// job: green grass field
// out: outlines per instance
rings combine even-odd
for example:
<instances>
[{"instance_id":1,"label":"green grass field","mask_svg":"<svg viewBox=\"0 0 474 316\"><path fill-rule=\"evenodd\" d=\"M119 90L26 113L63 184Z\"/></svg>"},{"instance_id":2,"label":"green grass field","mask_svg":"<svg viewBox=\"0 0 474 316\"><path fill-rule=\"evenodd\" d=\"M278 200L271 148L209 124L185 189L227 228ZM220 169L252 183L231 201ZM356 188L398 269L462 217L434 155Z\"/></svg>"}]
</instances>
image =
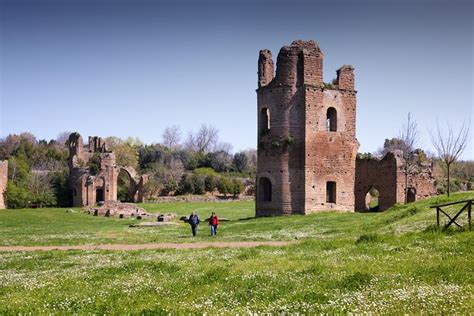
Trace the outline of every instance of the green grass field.
<instances>
[{"instance_id":1,"label":"green grass field","mask_svg":"<svg viewBox=\"0 0 474 316\"><path fill-rule=\"evenodd\" d=\"M137 220L94 217L78 211L71 213L66 209L0 210L0 245L73 245L113 243L130 244L157 242L247 241L294 240L299 242L288 247L262 247L242 249L201 249L118 251L98 251L0 252L0 314L92 313L96 314L197 313L226 314L275 313L366 313L387 314L416 313L435 314L474 313L474 240L472 232L452 230L443 233L434 228L435 212L428 207L437 203L474 198L474 192L453 195L450 199L440 197L390 209L381 213L340 213L330 212L311 215L253 219L254 202L180 203L142 204L150 212L188 214L195 209L204 219L212 210L231 221L222 223L217 238L211 238L206 225L201 225L198 239L191 239L189 225L181 224L170 227L148 228L128 228ZM467 221L464 214L461 222Z\"/></svg>"}]
</instances>

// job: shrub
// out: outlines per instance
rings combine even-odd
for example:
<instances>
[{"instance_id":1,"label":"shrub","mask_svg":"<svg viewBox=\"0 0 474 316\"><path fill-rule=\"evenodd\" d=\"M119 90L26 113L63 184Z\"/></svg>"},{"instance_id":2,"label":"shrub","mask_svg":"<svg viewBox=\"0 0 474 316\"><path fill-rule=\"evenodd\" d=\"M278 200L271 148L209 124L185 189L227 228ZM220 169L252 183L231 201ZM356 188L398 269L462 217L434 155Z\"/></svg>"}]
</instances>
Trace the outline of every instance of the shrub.
<instances>
[{"instance_id":1,"label":"shrub","mask_svg":"<svg viewBox=\"0 0 474 316\"><path fill-rule=\"evenodd\" d=\"M219 192L225 196L227 196L228 193L232 193L233 192L232 188L232 184L230 180L228 178L224 177L220 177L218 183L217 187Z\"/></svg>"},{"instance_id":2,"label":"shrub","mask_svg":"<svg viewBox=\"0 0 474 316\"><path fill-rule=\"evenodd\" d=\"M205 189L207 192L211 192L215 190L217 187L217 185L219 180L217 176L209 175L207 175L204 180L205 184Z\"/></svg>"},{"instance_id":3,"label":"shrub","mask_svg":"<svg viewBox=\"0 0 474 316\"><path fill-rule=\"evenodd\" d=\"M242 181L241 181L237 179L233 179L232 182L232 193L234 198L235 198L242 193L244 189L244 185L243 185Z\"/></svg>"},{"instance_id":4,"label":"shrub","mask_svg":"<svg viewBox=\"0 0 474 316\"><path fill-rule=\"evenodd\" d=\"M194 183L190 175L188 174L184 174L181 180L179 188L179 193L182 194L190 194L194 193Z\"/></svg>"},{"instance_id":5,"label":"shrub","mask_svg":"<svg viewBox=\"0 0 474 316\"><path fill-rule=\"evenodd\" d=\"M29 202L29 198L30 194L29 190L25 187L15 185L12 181L8 181L6 191L6 196L7 206L10 208L24 208L28 206Z\"/></svg>"},{"instance_id":6,"label":"shrub","mask_svg":"<svg viewBox=\"0 0 474 316\"><path fill-rule=\"evenodd\" d=\"M192 193L197 194L204 194L206 190L205 185L205 177L200 175L193 175L192 180L192 181L194 185L194 189Z\"/></svg>"}]
</instances>

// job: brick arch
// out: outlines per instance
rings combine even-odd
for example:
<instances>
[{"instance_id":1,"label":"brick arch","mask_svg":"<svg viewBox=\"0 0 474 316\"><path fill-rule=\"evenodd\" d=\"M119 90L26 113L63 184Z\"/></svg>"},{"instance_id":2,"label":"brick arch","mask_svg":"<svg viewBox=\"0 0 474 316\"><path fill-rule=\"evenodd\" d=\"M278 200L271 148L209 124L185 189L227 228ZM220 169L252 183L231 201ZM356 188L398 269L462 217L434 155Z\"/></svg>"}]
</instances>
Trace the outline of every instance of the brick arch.
<instances>
[{"instance_id":1,"label":"brick arch","mask_svg":"<svg viewBox=\"0 0 474 316\"><path fill-rule=\"evenodd\" d=\"M137 188L139 180L137 179L138 177L137 173L134 168L129 166L125 167L121 166L118 166L117 185L117 189L118 187L118 179L120 176L120 174L125 173L128 177L130 185L129 184L127 195L127 200L130 202L135 202L137 199L137 194L138 188Z\"/></svg>"},{"instance_id":2,"label":"brick arch","mask_svg":"<svg viewBox=\"0 0 474 316\"><path fill-rule=\"evenodd\" d=\"M380 186L374 185L371 186L370 185L366 191L365 198L365 211L378 211L378 210L380 203L380 199L381 193L379 187ZM372 209L370 206L370 199L368 202L367 198L370 194L370 190L371 192L373 189L377 190L378 194L378 198L379 200L376 209Z\"/></svg>"}]
</instances>

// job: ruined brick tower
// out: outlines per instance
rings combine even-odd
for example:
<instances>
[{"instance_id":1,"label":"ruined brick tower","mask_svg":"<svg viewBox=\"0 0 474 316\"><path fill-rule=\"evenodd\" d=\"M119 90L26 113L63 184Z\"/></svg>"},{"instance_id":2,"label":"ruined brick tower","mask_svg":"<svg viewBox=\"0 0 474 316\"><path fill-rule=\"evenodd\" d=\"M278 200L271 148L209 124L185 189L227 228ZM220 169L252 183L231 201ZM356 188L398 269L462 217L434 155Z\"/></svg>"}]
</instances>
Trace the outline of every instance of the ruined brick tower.
<instances>
[{"instance_id":1,"label":"ruined brick tower","mask_svg":"<svg viewBox=\"0 0 474 316\"><path fill-rule=\"evenodd\" d=\"M272 56L270 50L260 50L258 62L258 84L257 95L258 117L258 151L256 209L256 216L291 214L305 214L328 209L354 211L354 189L356 156L359 145L355 135L356 115L356 92L354 88L354 67L346 65L337 70L337 78L333 84L325 85L323 81L323 54L315 41L295 41L291 45L282 47L278 56L275 77Z\"/></svg>"},{"instance_id":2,"label":"ruined brick tower","mask_svg":"<svg viewBox=\"0 0 474 316\"><path fill-rule=\"evenodd\" d=\"M73 206L92 206L101 201L113 201L117 200L117 185L118 169L115 162L115 154L107 150L104 141L99 137L89 137L88 149L84 147L83 140L80 134L76 133L71 133L68 141L69 151L70 182L73 193ZM95 174L91 174L89 167L89 162L94 159L98 159L99 167Z\"/></svg>"},{"instance_id":3,"label":"ruined brick tower","mask_svg":"<svg viewBox=\"0 0 474 316\"><path fill-rule=\"evenodd\" d=\"M6 160L4 161L0 161L0 209L5 209L6 207L5 198L4 194L5 194L8 178L8 161Z\"/></svg>"}]
</instances>

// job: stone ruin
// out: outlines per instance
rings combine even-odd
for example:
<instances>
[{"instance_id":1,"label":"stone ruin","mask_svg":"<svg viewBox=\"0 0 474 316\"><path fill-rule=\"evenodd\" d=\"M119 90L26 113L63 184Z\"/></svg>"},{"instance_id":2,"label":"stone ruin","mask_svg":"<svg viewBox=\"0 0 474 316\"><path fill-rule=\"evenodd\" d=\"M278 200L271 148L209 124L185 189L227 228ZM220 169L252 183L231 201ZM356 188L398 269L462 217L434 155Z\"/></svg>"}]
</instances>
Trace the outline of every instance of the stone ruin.
<instances>
[{"instance_id":1,"label":"stone ruin","mask_svg":"<svg viewBox=\"0 0 474 316\"><path fill-rule=\"evenodd\" d=\"M414 160L417 161L411 171L408 177L406 177L404 160L402 151L396 150L388 153L381 159L367 158L363 159L357 158L356 165L355 208L359 211L367 211L371 209L369 204L370 200L370 191L375 189L379 192L378 203L378 211L386 210L396 203L408 203L435 195L436 191L433 174L433 164L429 161L418 160L417 156L424 156L423 150L418 149ZM407 187L406 196L405 195L405 187Z\"/></svg>"},{"instance_id":2,"label":"stone ruin","mask_svg":"<svg viewBox=\"0 0 474 316\"><path fill-rule=\"evenodd\" d=\"M6 207L5 194L7 185L8 177L8 161L6 160L4 161L0 161L0 209L5 209Z\"/></svg>"},{"instance_id":3,"label":"stone ruin","mask_svg":"<svg viewBox=\"0 0 474 316\"><path fill-rule=\"evenodd\" d=\"M426 197L436 193L430 167L411 178L407 188L400 173L400 158L395 154L390 154L380 161L365 162L356 159L359 143L356 137L356 97L354 67L349 65L342 66L336 72L336 77L330 85L323 82L323 53L315 41L295 41L290 45L282 47L277 58L276 72L271 52L265 49L260 51L258 61L258 78L257 101L258 121L256 203L256 216L291 214L307 214L324 210L361 211L366 210L366 194L373 187L380 188L380 208L384 209L400 201L406 189L415 199Z\"/></svg>"},{"instance_id":4,"label":"stone ruin","mask_svg":"<svg viewBox=\"0 0 474 316\"><path fill-rule=\"evenodd\" d=\"M99 203L107 201L117 201L118 177L120 172L125 172L129 178L130 182L130 186L128 192L129 200L133 202L144 202L144 187L148 180L146 175L139 176L133 168L129 166L117 166L114 152L108 150L103 139L99 137L89 137L89 143L87 147L84 146L82 136L78 133L71 133L68 141L69 151L70 185L73 192L73 206L93 206Z\"/></svg>"},{"instance_id":5,"label":"stone ruin","mask_svg":"<svg viewBox=\"0 0 474 316\"><path fill-rule=\"evenodd\" d=\"M96 206L87 206L85 210L89 214L96 216L112 217L127 218L134 217L138 219L146 218L150 217L150 214L146 212L146 210L132 203L123 203L116 201L108 201L99 203L100 204Z\"/></svg>"},{"instance_id":6,"label":"stone ruin","mask_svg":"<svg viewBox=\"0 0 474 316\"><path fill-rule=\"evenodd\" d=\"M105 201L107 202L102 202L95 206L88 206L85 208L85 212L92 215L96 216L111 217L126 218L147 219L156 218L156 222L173 222L177 215L173 213L161 214L150 214L144 209L132 203L123 203L116 201Z\"/></svg>"}]
</instances>

